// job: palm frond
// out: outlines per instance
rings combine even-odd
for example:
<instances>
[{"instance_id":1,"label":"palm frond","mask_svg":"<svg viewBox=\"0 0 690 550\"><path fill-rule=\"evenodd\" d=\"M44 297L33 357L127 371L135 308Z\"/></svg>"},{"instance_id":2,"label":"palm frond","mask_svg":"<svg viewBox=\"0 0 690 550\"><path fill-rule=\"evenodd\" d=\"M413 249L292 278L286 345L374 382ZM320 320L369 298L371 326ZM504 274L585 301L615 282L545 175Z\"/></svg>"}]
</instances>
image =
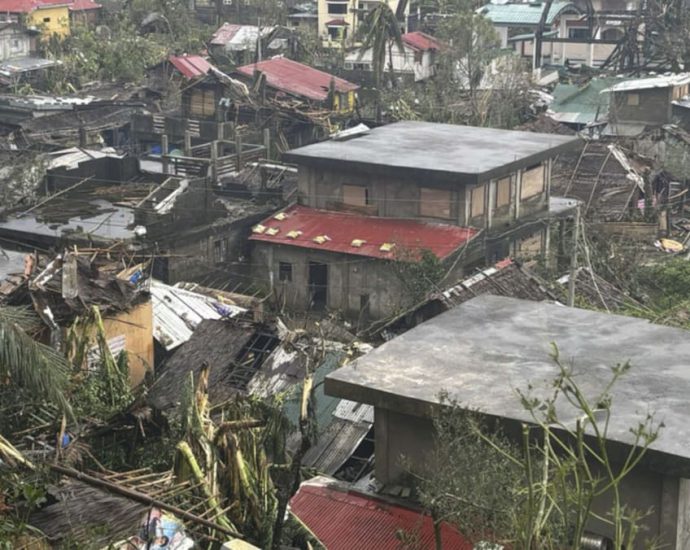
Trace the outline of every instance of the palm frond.
<instances>
[{"instance_id":1,"label":"palm frond","mask_svg":"<svg viewBox=\"0 0 690 550\"><path fill-rule=\"evenodd\" d=\"M62 355L52 348L36 341L22 328L21 322L27 319L26 314L15 308L0 307L0 381L12 383L35 394L37 398L52 402L71 418L73 417L71 407L65 395L69 381L70 365Z\"/></svg>"}]
</instances>

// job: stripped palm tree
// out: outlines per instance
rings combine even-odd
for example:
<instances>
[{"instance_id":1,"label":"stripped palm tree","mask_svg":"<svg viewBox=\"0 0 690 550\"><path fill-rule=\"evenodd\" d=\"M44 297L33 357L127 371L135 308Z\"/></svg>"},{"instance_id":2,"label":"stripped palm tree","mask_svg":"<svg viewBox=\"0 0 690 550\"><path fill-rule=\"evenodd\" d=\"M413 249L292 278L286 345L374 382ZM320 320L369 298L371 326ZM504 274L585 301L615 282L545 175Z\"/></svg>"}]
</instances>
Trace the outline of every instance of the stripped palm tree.
<instances>
[{"instance_id":1,"label":"stripped palm tree","mask_svg":"<svg viewBox=\"0 0 690 550\"><path fill-rule=\"evenodd\" d=\"M38 321L32 312L27 308L4 306L0 308L0 385L13 385L35 397L37 401L45 401L55 404L68 416L72 416L71 408L66 396L67 389L70 379L70 366L64 356L54 349L35 340L30 334L38 329Z\"/></svg>"},{"instance_id":2,"label":"stripped palm tree","mask_svg":"<svg viewBox=\"0 0 690 550\"><path fill-rule=\"evenodd\" d=\"M380 107L381 89L385 72L386 60L387 56L391 75L391 81L394 82L393 47L397 47L399 52L404 52L404 48L399 21L387 2L382 1L373 9L368 12L363 26L365 30L359 55L360 60L369 49L372 54L372 68L376 90L376 114L377 122L380 118Z\"/></svg>"}]
</instances>

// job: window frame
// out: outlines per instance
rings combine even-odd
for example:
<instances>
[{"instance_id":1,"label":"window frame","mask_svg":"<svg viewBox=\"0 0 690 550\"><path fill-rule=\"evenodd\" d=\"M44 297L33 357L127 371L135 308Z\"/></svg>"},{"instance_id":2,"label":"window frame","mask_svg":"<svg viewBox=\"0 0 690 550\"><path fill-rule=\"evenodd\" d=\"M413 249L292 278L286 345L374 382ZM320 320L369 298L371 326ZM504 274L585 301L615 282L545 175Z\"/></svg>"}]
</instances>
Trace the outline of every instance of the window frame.
<instances>
[{"instance_id":1,"label":"window frame","mask_svg":"<svg viewBox=\"0 0 690 550\"><path fill-rule=\"evenodd\" d=\"M640 104L640 94L638 93L630 93L626 94L626 106L635 107L639 106Z\"/></svg>"},{"instance_id":2,"label":"window frame","mask_svg":"<svg viewBox=\"0 0 690 550\"><path fill-rule=\"evenodd\" d=\"M473 186L470 190L469 219L474 219L486 215L486 185L487 184L483 183L478 185ZM475 212L475 205L481 204L481 212ZM476 196L480 190L481 192L481 201L477 201Z\"/></svg>"},{"instance_id":3,"label":"window frame","mask_svg":"<svg viewBox=\"0 0 690 550\"><path fill-rule=\"evenodd\" d=\"M495 189L495 196L494 205L495 209L500 209L510 207L513 193L512 188L512 174L503 178L496 180ZM505 203L500 203L499 200L502 196L501 191L501 186L507 184L507 199Z\"/></svg>"},{"instance_id":4,"label":"window frame","mask_svg":"<svg viewBox=\"0 0 690 550\"><path fill-rule=\"evenodd\" d=\"M278 278L279 282L285 283L289 283L293 282L293 263L285 261L278 261Z\"/></svg>"},{"instance_id":5,"label":"window frame","mask_svg":"<svg viewBox=\"0 0 690 550\"><path fill-rule=\"evenodd\" d=\"M348 206L361 208L365 208L371 205L371 199L368 187L364 185L352 184L346 183L341 184L341 196L342 204ZM348 194L346 191L346 187L354 191L363 191L363 203L358 202L356 203L347 201Z\"/></svg>"},{"instance_id":6,"label":"window frame","mask_svg":"<svg viewBox=\"0 0 690 550\"><path fill-rule=\"evenodd\" d=\"M547 165L543 162L536 165L526 167L522 170L520 190L520 200L526 200L535 197L544 193L546 189L546 178L547 174L546 171ZM538 168L541 168L541 186L538 192L530 191L527 195L525 184L525 175Z\"/></svg>"},{"instance_id":7,"label":"window frame","mask_svg":"<svg viewBox=\"0 0 690 550\"><path fill-rule=\"evenodd\" d=\"M452 219L452 206L453 196L451 190L442 188L419 186L419 216L424 217L447 220ZM439 213L441 206L441 198L426 197L425 199L424 194L437 195L441 193L447 196L447 215L443 213ZM430 205L430 210L424 208ZM445 203L445 196L443 200Z\"/></svg>"}]
</instances>

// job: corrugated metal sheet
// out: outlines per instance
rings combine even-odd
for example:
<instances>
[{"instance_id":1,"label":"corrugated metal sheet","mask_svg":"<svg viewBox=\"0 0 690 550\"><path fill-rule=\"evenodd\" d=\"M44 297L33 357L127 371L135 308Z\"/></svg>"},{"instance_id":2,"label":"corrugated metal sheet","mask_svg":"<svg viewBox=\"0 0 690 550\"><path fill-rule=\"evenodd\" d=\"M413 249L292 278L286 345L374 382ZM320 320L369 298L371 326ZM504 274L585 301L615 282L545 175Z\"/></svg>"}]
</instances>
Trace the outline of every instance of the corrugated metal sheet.
<instances>
[{"instance_id":1,"label":"corrugated metal sheet","mask_svg":"<svg viewBox=\"0 0 690 550\"><path fill-rule=\"evenodd\" d=\"M482 14L495 25L538 25L546 3L518 3L496 4L490 3L478 9L478 13ZM572 2L557 1L552 3L546 19L546 25L552 25L557 17L568 8L578 14L580 12Z\"/></svg>"},{"instance_id":2,"label":"corrugated metal sheet","mask_svg":"<svg viewBox=\"0 0 690 550\"><path fill-rule=\"evenodd\" d=\"M200 322L205 319L219 319L223 317L233 317L247 311L243 308L224 304L207 296L167 285L159 281L152 280L150 289L153 311L153 324L154 338L168 351L173 350L190 339L194 331Z\"/></svg>"},{"instance_id":3,"label":"corrugated metal sheet","mask_svg":"<svg viewBox=\"0 0 690 550\"><path fill-rule=\"evenodd\" d=\"M371 429L371 424L364 422L354 422L332 417L325 430L319 433L318 438L303 458L302 463L314 469L320 473L332 476L337 472L344 463L348 460Z\"/></svg>"},{"instance_id":4,"label":"corrugated metal sheet","mask_svg":"<svg viewBox=\"0 0 690 550\"><path fill-rule=\"evenodd\" d=\"M431 517L420 512L392 504L363 494L349 493L327 482L323 477L304 483L290 502L290 511L302 521L329 550L375 549L380 550L399 550L401 546L399 535L401 531L415 536L416 548L435 548L434 528ZM441 539L443 550L472 550L472 544L463 538L461 534L445 522L441 527Z\"/></svg>"},{"instance_id":5,"label":"corrugated metal sheet","mask_svg":"<svg viewBox=\"0 0 690 550\"><path fill-rule=\"evenodd\" d=\"M474 228L452 226L448 224L435 224L403 219L385 218L339 212L318 210L294 204L283 212L286 217L281 220L273 216L263 221L260 225L267 229L261 233L253 233L251 239L257 241L384 259L393 259L398 255L400 250L413 250L428 249L439 258L445 258L474 236L477 232ZM381 246L385 243L392 243L396 245L389 251L382 251ZM299 232L297 238L291 238L287 235L292 231ZM320 244L314 240L316 237L328 237ZM351 243L356 240L365 241L359 246L355 246ZM269 234L269 230L277 229L278 233L274 235Z\"/></svg>"},{"instance_id":6,"label":"corrugated metal sheet","mask_svg":"<svg viewBox=\"0 0 690 550\"><path fill-rule=\"evenodd\" d=\"M238 67L236 71L251 78L257 69L265 75L267 86L294 95L317 101L323 101L327 99L330 86L332 81L337 92L347 92L357 90L359 86L345 80L303 64L281 57L277 57L257 63Z\"/></svg>"},{"instance_id":7,"label":"corrugated metal sheet","mask_svg":"<svg viewBox=\"0 0 690 550\"><path fill-rule=\"evenodd\" d=\"M442 48L441 42L431 36L419 31L411 32L402 35L402 39L404 43L413 48L421 51L438 50Z\"/></svg>"},{"instance_id":8,"label":"corrugated metal sheet","mask_svg":"<svg viewBox=\"0 0 690 550\"><path fill-rule=\"evenodd\" d=\"M187 78L191 79L206 75L210 70L217 70L207 60L200 56L196 55L186 55L182 56L169 56L168 61L181 73Z\"/></svg>"},{"instance_id":9,"label":"corrugated metal sheet","mask_svg":"<svg viewBox=\"0 0 690 550\"><path fill-rule=\"evenodd\" d=\"M250 25L243 25L224 23L214 34L210 42L212 45L223 46L227 50L234 51L255 50L260 33L262 37L266 36L273 31L276 27L261 27L260 30L258 26Z\"/></svg>"},{"instance_id":10,"label":"corrugated metal sheet","mask_svg":"<svg viewBox=\"0 0 690 550\"><path fill-rule=\"evenodd\" d=\"M657 88L664 88L683 85L690 83L690 72L670 75L660 76L638 79L626 80L601 91L601 93L632 91Z\"/></svg>"},{"instance_id":11,"label":"corrugated metal sheet","mask_svg":"<svg viewBox=\"0 0 690 550\"><path fill-rule=\"evenodd\" d=\"M374 407L370 405L344 399L341 399L332 415L337 418L353 422L365 422L371 424L374 422Z\"/></svg>"}]
</instances>

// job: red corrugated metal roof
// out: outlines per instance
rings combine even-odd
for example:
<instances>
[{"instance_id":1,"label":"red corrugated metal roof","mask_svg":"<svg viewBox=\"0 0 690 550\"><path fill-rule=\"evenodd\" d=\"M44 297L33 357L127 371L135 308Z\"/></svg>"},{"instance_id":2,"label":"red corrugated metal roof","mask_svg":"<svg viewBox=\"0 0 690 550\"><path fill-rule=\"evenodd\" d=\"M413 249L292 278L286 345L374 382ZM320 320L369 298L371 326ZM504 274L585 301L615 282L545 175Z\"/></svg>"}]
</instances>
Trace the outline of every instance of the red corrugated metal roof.
<instances>
[{"instance_id":1,"label":"red corrugated metal roof","mask_svg":"<svg viewBox=\"0 0 690 550\"><path fill-rule=\"evenodd\" d=\"M413 538L419 548L431 549L435 547L433 522L431 517L410 509L386 503L377 499L353 493L347 493L336 488L313 484L304 484L290 501L290 510L330 550L351 550L356 549L397 550L401 548L400 532L418 535L419 539ZM443 550L472 550L472 544L450 525L443 523L441 527L441 541Z\"/></svg>"},{"instance_id":2,"label":"red corrugated metal roof","mask_svg":"<svg viewBox=\"0 0 690 550\"><path fill-rule=\"evenodd\" d=\"M434 50L438 50L442 49L442 43L435 38L422 32L416 31L415 32L405 33L402 37L404 43L415 49L423 51Z\"/></svg>"},{"instance_id":3,"label":"red corrugated metal roof","mask_svg":"<svg viewBox=\"0 0 690 550\"><path fill-rule=\"evenodd\" d=\"M265 74L267 86L293 95L305 97L312 100L323 101L327 99L331 81L335 82L335 90L339 92L355 91L359 86L325 72L320 71L309 66L281 57L271 59L237 68L237 72L249 77L253 76L256 69Z\"/></svg>"},{"instance_id":4,"label":"red corrugated metal roof","mask_svg":"<svg viewBox=\"0 0 690 550\"><path fill-rule=\"evenodd\" d=\"M250 239L270 243L385 259L395 259L404 251L428 249L440 259L447 257L477 233L476 229L445 224L435 224L406 219L386 218L339 212L314 209L298 205L293 205L282 212L285 216L283 220L277 219L275 215L263 221L256 228ZM391 243L395 245L390 251L382 251L381 246L385 243ZM292 231L302 232L295 238L291 238L287 235ZM359 246L352 245L354 240L365 241ZM314 241L316 237L324 237L322 244ZM279 230L275 235L271 235L269 230ZM266 229L260 233L255 232L262 227Z\"/></svg>"},{"instance_id":5,"label":"red corrugated metal roof","mask_svg":"<svg viewBox=\"0 0 690 550\"><path fill-rule=\"evenodd\" d=\"M168 60L179 72L189 79L191 79L206 75L210 70L214 68L207 60L200 56L196 55L173 56L171 55Z\"/></svg>"},{"instance_id":6,"label":"red corrugated metal roof","mask_svg":"<svg viewBox=\"0 0 690 550\"><path fill-rule=\"evenodd\" d=\"M76 0L69 5L70 11L85 11L99 9L103 7L100 4L96 3L91 0Z\"/></svg>"},{"instance_id":7,"label":"red corrugated metal roof","mask_svg":"<svg viewBox=\"0 0 690 550\"><path fill-rule=\"evenodd\" d=\"M29 13L36 9L43 7L68 6L71 2L68 0L0 0L0 12L5 13Z\"/></svg>"},{"instance_id":8,"label":"red corrugated metal roof","mask_svg":"<svg viewBox=\"0 0 690 550\"><path fill-rule=\"evenodd\" d=\"M348 24L344 19L340 18L336 19L334 19L327 22L326 21L326 26L349 26L349 22Z\"/></svg>"}]
</instances>

